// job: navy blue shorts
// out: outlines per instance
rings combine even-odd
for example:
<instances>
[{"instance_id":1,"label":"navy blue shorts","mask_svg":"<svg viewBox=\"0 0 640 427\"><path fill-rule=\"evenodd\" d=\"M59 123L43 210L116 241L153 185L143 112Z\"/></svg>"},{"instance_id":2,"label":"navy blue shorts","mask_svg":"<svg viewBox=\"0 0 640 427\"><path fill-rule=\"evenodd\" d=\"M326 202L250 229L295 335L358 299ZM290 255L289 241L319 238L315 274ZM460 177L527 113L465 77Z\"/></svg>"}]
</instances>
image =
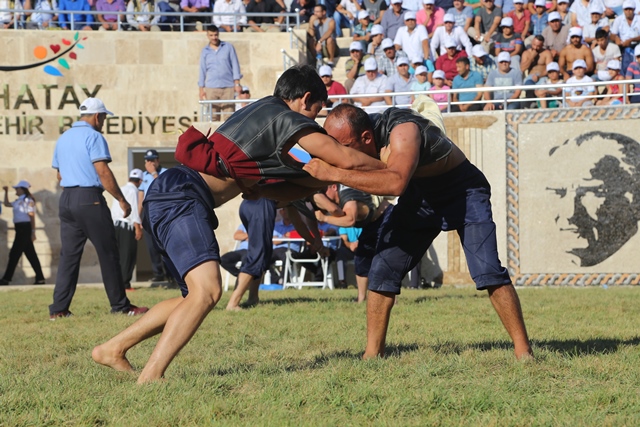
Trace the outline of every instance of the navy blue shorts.
<instances>
[{"instance_id":1,"label":"navy blue shorts","mask_svg":"<svg viewBox=\"0 0 640 427\"><path fill-rule=\"evenodd\" d=\"M248 234L248 248L246 254L242 260L240 271L250 275L255 278L262 275L264 271L268 270L270 265L273 251L273 234L277 209L276 202L272 200L262 198L257 200L242 200L239 211L240 218Z\"/></svg>"},{"instance_id":2,"label":"navy blue shorts","mask_svg":"<svg viewBox=\"0 0 640 427\"><path fill-rule=\"evenodd\" d=\"M220 260L219 247L214 232L218 222L213 210L213 199L205 196L210 193L205 181L193 170L182 166L170 169L159 176L150 187L145 198L143 214L143 226L152 234L155 243L162 254L167 267L172 275L179 283L183 297L189 293L184 278L188 272L204 262Z\"/></svg>"},{"instance_id":3,"label":"navy blue shorts","mask_svg":"<svg viewBox=\"0 0 640 427\"><path fill-rule=\"evenodd\" d=\"M358 240L358 245L355 252L354 265L355 275L363 277L368 277L372 262L375 252L381 226L385 216L385 215L389 215L394 206L391 205L374 221L364 226Z\"/></svg>"},{"instance_id":4,"label":"navy blue shorts","mask_svg":"<svg viewBox=\"0 0 640 427\"><path fill-rule=\"evenodd\" d=\"M508 271L502 265L498 256L495 224L492 219L490 197L491 193L489 183L481 172L471 162L466 161L454 169L440 176L412 180L406 190L392 210L387 209L380 227L375 253L368 276L370 290L399 294L403 277L416 266L437 235L442 231L456 230L459 234L471 276L478 290L511 283Z\"/></svg>"}]
</instances>

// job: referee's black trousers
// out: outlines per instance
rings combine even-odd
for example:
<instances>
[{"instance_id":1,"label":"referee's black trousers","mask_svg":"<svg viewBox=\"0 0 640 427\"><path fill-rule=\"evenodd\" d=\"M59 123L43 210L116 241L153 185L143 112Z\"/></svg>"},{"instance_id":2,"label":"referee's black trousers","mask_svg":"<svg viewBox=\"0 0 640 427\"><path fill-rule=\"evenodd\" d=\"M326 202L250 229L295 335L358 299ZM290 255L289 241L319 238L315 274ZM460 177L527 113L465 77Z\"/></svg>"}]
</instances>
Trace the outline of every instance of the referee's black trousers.
<instances>
[{"instance_id":1,"label":"referee's black trousers","mask_svg":"<svg viewBox=\"0 0 640 427\"><path fill-rule=\"evenodd\" d=\"M61 312L69 309L77 284L82 254L87 238L91 241L95 248L99 259L103 283L113 312L119 312L128 311L131 305L127 297L122 277L114 228L110 211L102 194L103 189L94 187L74 187L64 189L59 202L59 209L61 244L60 259L53 297L53 304L49 306L50 314Z\"/></svg>"}]
</instances>

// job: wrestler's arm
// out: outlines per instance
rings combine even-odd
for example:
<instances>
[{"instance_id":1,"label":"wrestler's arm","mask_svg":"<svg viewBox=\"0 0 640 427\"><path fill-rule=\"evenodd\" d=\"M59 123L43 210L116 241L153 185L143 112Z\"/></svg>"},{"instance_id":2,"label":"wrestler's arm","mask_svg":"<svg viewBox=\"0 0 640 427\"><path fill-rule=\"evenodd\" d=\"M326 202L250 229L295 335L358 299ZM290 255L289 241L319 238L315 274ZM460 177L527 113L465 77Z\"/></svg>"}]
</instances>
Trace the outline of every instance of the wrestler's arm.
<instances>
[{"instance_id":1,"label":"wrestler's arm","mask_svg":"<svg viewBox=\"0 0 640 427\"><path fill-rule=\"evenodd\" d=\"M367 170L383 169L385 166L382 162L358 151L342 145L328 135L308 129L295 134L293 140L296 142L313 157L318 158L333 166L344 169Z\"/></svg>"},{"instance_id":2,"label":"wrestler's arm","mask_svg":"<svg viewBox=\"0 0 640 427\"><path fill-rule=\"evenodd\" d=\"M390 152L385 169L364 171L360 170L347 170L335 167L316 159L312 159L303 169L318 179L322 180L339 182L350 187L372 194L396 196L400 196L405 190L418 165L420 135L418 126L412 123L405 123L397 126L391 131L389 148Z\"/></svg>"},{"instance_id":3,"label":"wrestler's arm","mask_svg":"<svg viewBox=\"0 0 640 427\"><path fill-rule=\"evenodd\" d=\"M334 202L328 198L325 194L321 193L316 193L313 197L316 206L323 211L328 212L332 216L343 216L344 214L341 208ZM316 218L322 221L322 219ZM320 211L315 211L318 213Z\"/></svg>"},{"instance_id":4,"label":"wrestler's arm","mask_svg":"<svg viewBox=\"0 0 640 427\"><path fill-rule=\"evenodd\" d=\"M312 249L316 252L321 251L323 247L322 239L320 235L320 231L318 229L317 222L311 219L307 222L303 219L298 210L293 206L287 206L286 209L290 219L295 229L306 242L308 242Z\"/></svg>"},{"instance_id":5,"label":"wrestler's arm","mask_svg":"<svg viewBox=\"0 0 640 427\"><path fill-rule=\"evenodd\" d=\"M343 214L342 216L327 215L321 214L323 213L316 212L316 218L320 221L328 223L336 226L343 227L353 227L356 221L358 208L357 201L351 200L345 204L342 210Z\"/></svg>"}]
</instances>

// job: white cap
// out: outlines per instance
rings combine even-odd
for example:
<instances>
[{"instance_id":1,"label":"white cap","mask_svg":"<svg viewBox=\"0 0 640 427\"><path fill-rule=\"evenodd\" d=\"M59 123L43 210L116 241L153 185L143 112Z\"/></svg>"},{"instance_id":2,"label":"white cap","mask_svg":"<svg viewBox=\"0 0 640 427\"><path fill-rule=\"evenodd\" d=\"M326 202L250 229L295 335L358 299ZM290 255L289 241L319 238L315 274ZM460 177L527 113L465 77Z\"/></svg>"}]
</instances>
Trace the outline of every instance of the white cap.
<instances>
[{"instance_id":1,"label":"white cap","mask_svg":"<svg viewBox=\"0 0 640 427\"><path fill-rule=\"evenodd\" d=\"M524 0L513 0L514 5L515 4L520 3L520 4L524 4Z\"/></svg>"},{"instance_id":2,"label":"white cap","mask_svg":"<svg viewBox=\"0 0 640 427\"><path fill-rule=\"evenodd\" d=\"M327 65L324 65L319 68L319 72L318 73L320 77L328 76L332 76L332 69L331 67Z\"/></svg>"},{"instance_id":3,"label":"white cap","mask_svg":"<svg viewBox=\"0 0 640 427\"><path fill-rule=\"evenodd\" d=\"M135 168L130 171L129 178L138 179L142 179L143 173L141 169Z\"/></svg>"},{"instance_id":4,"label":"white cap","mask_svg":"<svg viewBox=\"0 0 640 427\"><path fill-rule=\"evenodd\" d=\"M621 63L620 61L616 59L613 59L607 62L607 67L608 69L619 70L617 71L621 70Z\"/></svg>"},{"instance_id":5,"label":"white cap","mask_svg":"<svg viewBox=\"0 0 640 427\"><path fill-rule=\"evenodd\" d=\"M433 73L433 79L445 79L445 72L442 70L435 70Z\"/></svg>"},{"instance_id":6,"label":"white cap","mask_svg":"<svg viewBox=\"0 0 640 427\"><path fill-rule=\"evenodd\" d=\"M404 57L401 57L396 60L396 66L398 66L404 64L409 65L409 62L408 58Z\"/></svg>"},{"instance_id":7,"label":"white cap","mask_svg":"<svg viewBox=\"0 0 640 427\"><path fill-rule=\"evenodd\" d=\"M635 45L637 46L634 48L634 55L635 57L640 56L640 44L639 45Z\"/></svg>"},{"instance_id":8,"label":"white cap","mask_svg":"<svg viewBox=\"0 0 640 427\"><path fill-rule=\"evenodd\" d=\"M559 4L563 3L567 3L568 5L569 1L570 0L558 0L557 3Z\"/></svg>"},{"instance_id":9,"label":"white cap","mask_svg":"<svg viewBox=\"0 0 640 427\"><path fill-rule=\"evenodd\" d=\"M25 180L20 180L17 184L12 187L15 188L30 188L31 186L29 182Z\"/></svg>"},{"instance_id":10,"label":"white cap","mask_svg":"<svg viewBox=\"0 0 640 427\"><path fill-rule=\"evenodd\" d=\"M407 11L409 12L405 12L404 16L404 20L406 21L411 19L416 20L416 13L412 11Z\"/></svg>"},{"instance_id":11,"label":"white cap","mask_svg":"<svg viewBox=\"0 0 640 427\"><path fill-rule=\"evenodd\" d=\"M367 11L366 10L362 10L360 11L359 11L357 16L358 20L362 19L369 18L369 15Z\"/></svg>"},{"instance_id":12,"label":"white cap","mask_svg":"<svg viewBox=\"0 0 640 427\"><path fill-rule=\"evenodd\" d=\"M598 80L603 81L608 81L612 80L612 76L609 74L608 70L601 70L597 71L597 76Z\"/></svg>"},{"instance_id":13,"label":"white cap","mask_svg":"<svg viewBox=\"0 0 640 427\"><path fill-rule=\"evenodd\" d=\"M421 55L417 55L419 56L415 56L411 59L411 63L414 64L418 63L422 64L424 61L424 57Z\"/></svg>"},{"instance_id":14,"label":"white cap","mask_svg":"<svg viewBox=\"0 0 640 427\"><path fill-rule=\"evenodd\" d=\"M250 88L247 86L242 86L241 88L241 92L250 92Z\"/></svg>"},{"instance_id":15,"label":"white cap","mask_svg":"<svg viewBox=\"0 0 640 427\"><path fill-rule=\"evenodd\" d=\"M502 27L513 27L513 19L510 17L505 17L503 18L502 19L500 25Z\"/></svg>"},{"instance_id":16,"label":"white cap","mask_svg":"<svg viewBox=\"0 0 640 427\"><path fill-rule=\"evenodd\" d=\"M535 4L534 2L535 7L541 6L539 7L545 7L546 9L546 0L535 0Z\"/></svg>"},{"instance_id":17,"label":"white cap","mask_svg":"<svg viewBox=\"0 0 640 427\"><path fill-rule=\"evenodd\" d=\"M556 62L549 62L551 63L547 64L546 69L547 72L551 71L555 71L559 72L560 71L559 64Z\"/></svg>"},{"instance_id":18,"label":"white cap","mask_svg":"<svg viewBox=\"0 0 640 427\"><path fill-rule=\"evenodd\" d=\"M457 47L457 42L450 37L446 37L443 43L443 44L445 48Z\"/></svg>"},{"instance_id":19,"label":"white cap","mask_svg":"<svg viewBox=\"0 0 640 427\"><path fill-rule=\"evenodd\" d=\"M391 3L394 4L399 4L399 3L401 4L403 0L391 0Z\"/></svg>"},{"instance_id":20,"label":"white cap","mask_svg":"<svg viewBox=\"0 0 640 427\"><path fill-rule=\"evenodd\" d=\"M636 4L634 0L624 0L623 5L623 9L636 9Z\"/></svg>"},{"instance_id":21,"label":"white cap","mask_svg":"<svg viewBox=\"0 0 640 427\"><path fill-rule=\"evenodd\" d=\"M581 59L577 59L573 62L572 66L572 70L574 70L577 68L582 68L586 69L587 67L587 65L585 61Z\"/></svg>"},{"instance_id":22,"label":"white cap","mask_svg":"<svg viewBox=\"0 0 640 427\"><path fill-rule=\"evenodd\" d=\"M423 4L427 5L428 4L434 5L435 4L435 0L423 0Z\"/></svg>"},{"instance_id":23,"label":"white cap","mask_svg":"<svg viewBox=\"0 0 640 427\"><path fill-rule=\"evenodd\" d=\"M479 58L484 56L488 55L487 53L481 44L478 44L472 47L472 55Z\"/></svg>"},{"instance_id":24,"label":"white cap","mask_svg":"<svg viewBox=\"0 0 640 427\"><path fill-rule=\"evenodd\" d=\"M509 53L504 51L501 51L497 57L497 61L498 63L505 62L511 62L511 57Z\"/></svg>"},{"instance_id":25,"label":"white cap","mask_svg":"<svg viewBox=\"0 0 640 427\"><path fill-rule=\"evenodd\" d=\"M549 13L548 18L548 20L549 22L557 20L562 20L562 18L559 12L554 11L554 12Z\"/></svg>"},{"instance_id":26,"label":"white cap","mask_svg":"<svg viewBox=\"0 0 640 427\"><path fill-rule=\"evenodd\" d=\"M602 14L604 13L604 9L602 5L597 3L591 3L589 6L589 13L592 14Z\"/></svg>"},{"instance_id":27,"label":"white cap","mask_svg":"<svg viewBox=\"0 0 640 427\"><path fill-rule=\"evenodd\" d=\"M443 22L450 22L455 23L455 19L453 15L454 14L446 13L443 18Z\"/></svg>"},{"instance_id":28,"label":"white cap","mask_svg":"<svg viewBox=\"0 0 640 427\"><path fill-rule=\"evenodd\" d=\"M381 35L379 34L384 34L384 28L383 26L379 24L372 25L371 36Z\"/></svg>"},{"instance_id":29,"label":"white cap","mask_svg":"<svg viewBox=\"0 0 640 427\"><path fill-rule=\"evenodd\" d=\"M365 71L376 71L378 68L377 62L376 62L375 58L371 57L367 59L366 59L364 63L364 67Z\"/></svg>"},{"instance_id":30,"label":"white cap","mask_svg":"<svg viewBox=\"0 0 640 427\"><path fill-rule=\"evenodd\" d=\"M582 37L582 29L579 27L571 27L569 30L569 36L570 38L575 36L576 37Z\"/></svg>"},{"instance_id":31,"label":"white cap","mask_svg":"<svg viewBox=\"0 0 640 427\"><path fill-rule=\"evenodd\" d=\"M79 106L79 111L81 115L86 114L92 114L105 113L109 115L113 115L113 113L107 110L104 104L100 99L96 98L88 98Z\"/></svg>"},{"instance_id":32,"label":"white cap","mask_svg":"<svg viewBox=\"0 0 640 427\"><path fill-rule=\"evenodd\" d=\"M360 41L355 41L350 44L349 51L357 50L359 51L363 51L363 48L362 43L358 42Z\"/></svg>"},{"instance_id":33,"label":"white cap","mask_svg":"<svg viewBox=\"0 0 640 427\"><path fill-rule=\"evenodd\" d=\"M415 68L415 74L417 75L425 73L428 73L428 71L426 67L422 65Z\"/></svg>"},{"instance_id":34,"label":"white cap","mask_svg":"<svg viewBox=\"0 0 640 427\"><path fill-rule=\"evenodd\" d=\"M381 48L384 50L389 48L394 47L394 45L393 40L392 40L389 38L385 38L381 43Z\"/></svg>"}]
</instances>

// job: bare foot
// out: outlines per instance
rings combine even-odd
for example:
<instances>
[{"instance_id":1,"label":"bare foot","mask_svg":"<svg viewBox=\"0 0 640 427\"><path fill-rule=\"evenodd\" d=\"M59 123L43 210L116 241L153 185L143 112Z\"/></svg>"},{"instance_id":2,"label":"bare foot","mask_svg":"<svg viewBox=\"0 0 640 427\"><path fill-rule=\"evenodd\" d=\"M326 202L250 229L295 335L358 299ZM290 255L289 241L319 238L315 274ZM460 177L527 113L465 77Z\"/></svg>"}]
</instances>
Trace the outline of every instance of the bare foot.
<instances>
[{"instance_id":1,"label":"bare foot","mask_svg":"<svg viewBox=\"0 0 640 427\"><path fill-rule=\"evenodd\" d=\"M142 375L138 378L137 383L139 385L154 383L166 383L166 379L164 377L158 378L145 378L144 379Z\"/></svg>"},{"instance_id":2,"label":"bare foot","mask_svg":"<svg viewBox=\"0 0 640 427\"><path fill-rule=\"evenodd\" d=\"M517 352L516 355L516 359L522 361L526 362L527 361L534 361L535 359L532 350L529 349L529 350L519 354Z\"/></svg>"},{"instance_id":3,"label":"bare foot","mask_svg":"<svg viewBox=\"0 0 640 427\"><path fill-rule=\"evenodd\" d=\"M130 363L124 355L120 354L115 354L106 347L106 343L95 347L92 352L92 357L95 362L108 367L112 368L117 371L126 372L134 372L134 370Z\"/></svg>"},{"instance_id":4,"label":"bare foot","mask_svg":"<svg viewBox=\"0 0 640 427\"><path fill-rule=\"evenodd\" d=\"M383 358L384 356L384 354L374 353L376 354L369 354L365 352L362 357L363 360L368 360L378 358Z\"/></svg>"},{"instance_id":5,"label":"bare foot","mask_svg":"<svg viewBox=\"0 0 640 427\"><path fill-rule=\"evenodd\" d=\"M232 311L236 312L244 310L243 309L243 308L239 306L229 306L229 304L226 308L227 311Z\"/></svg>"}]
</instances>

